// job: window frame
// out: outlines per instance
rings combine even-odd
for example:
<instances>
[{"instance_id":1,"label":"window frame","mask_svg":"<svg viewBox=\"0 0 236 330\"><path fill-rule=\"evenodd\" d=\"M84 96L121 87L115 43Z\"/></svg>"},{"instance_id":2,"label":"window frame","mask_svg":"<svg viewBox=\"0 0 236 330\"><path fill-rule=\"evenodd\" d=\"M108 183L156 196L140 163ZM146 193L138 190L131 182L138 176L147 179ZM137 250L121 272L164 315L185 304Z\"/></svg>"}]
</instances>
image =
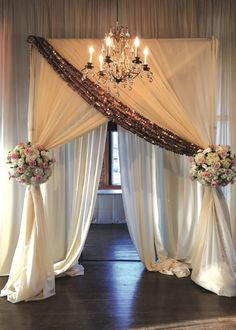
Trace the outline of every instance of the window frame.
<instances>
[{"instance_id":1,"label":"window frame","mask_svg":"<svg viewBox=\"0 0 236 330\"><path fill-rule=\"evenodd\" d=\"M100 178L99 186L98 190L107 190L111 189L112 190L117 189L121 189L121 185L116 185L112 184L112 152L111 147L112 149L112 144L111 140L112 132L117 131L117 124L113 122L109 121L108 123L107 130L107 134L105 148L103 161L101 177Z\"/></svg>"}]
</instances>

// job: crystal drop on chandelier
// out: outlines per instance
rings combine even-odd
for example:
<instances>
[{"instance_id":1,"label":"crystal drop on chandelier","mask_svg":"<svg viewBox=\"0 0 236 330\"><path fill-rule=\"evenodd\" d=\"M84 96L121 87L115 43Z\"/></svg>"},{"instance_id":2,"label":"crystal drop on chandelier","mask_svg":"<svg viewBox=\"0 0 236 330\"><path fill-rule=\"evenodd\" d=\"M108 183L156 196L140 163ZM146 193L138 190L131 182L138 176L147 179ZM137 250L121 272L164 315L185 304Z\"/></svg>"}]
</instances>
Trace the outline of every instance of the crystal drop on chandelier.
<instances>
[{"instance_id":1,"label":"crystal drop on chandelier","mask_svg":"<svg viewBox=\"0 0 236 330\"><path fill-rule=\"evenodd\" d=\"M147 78L149 82L152 82L153 75L147 63L148 51L146 47L144 50L144 61L143 63L139 55L139 39L136 37L132 45L130 41L130 34L127 27L119 26L118 21L116 26L111 28L109 33L106 34L99 58L99 70L96 70L93 65L93 56L94 50L92 46L89 49L89 60L82 71L83 75L83 80L90 77L95 79L96 83L102 84L109 93L113 87L116 91L116 94L119 95L119 85L131 91L133 84L133 80L138 76Z\"/></svg>"}]
</instances>

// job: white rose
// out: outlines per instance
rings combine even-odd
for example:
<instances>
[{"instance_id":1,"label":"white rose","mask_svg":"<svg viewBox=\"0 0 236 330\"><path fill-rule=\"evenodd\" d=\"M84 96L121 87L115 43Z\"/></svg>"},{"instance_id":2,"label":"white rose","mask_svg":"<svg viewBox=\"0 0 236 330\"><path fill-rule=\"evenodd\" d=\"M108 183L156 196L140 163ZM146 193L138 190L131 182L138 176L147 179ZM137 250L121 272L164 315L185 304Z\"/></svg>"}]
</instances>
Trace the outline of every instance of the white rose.
<instances>
[{"instance_id":1,"label":"white rose","mask_svg":"<svg viewBox=\"0 0 236 330\"><path fill-rule=\"evenodd\" d=\"M213 150L209 147L203 151L203 155L204 154L211 152Z\"/></svg>"},{"instance_id":2,"label":"white rose","mask_svg":"<svg viewBox=\"0 0 236 330\"><path fill-rule=\"evenodd\" d=\"M44 156L48 157L49 156L49 152L48 152L44 150L42 151L41 152L41 156Z\"/></svg>"},{"instance_id":3,"label":"white rose","mask_svg":"<svg viewBox=\"0 0 236 330\"><path fill-rule=\"evenodd\" d=\"M18 164L18 159L12 159L11 162L13 166L17 166Z\"/></svg>"},{"instance_id":4,"label":"white rose","mask_svg":"<svg viewBox=\"0 0 236 330\"><path fill-rule=\"evenodd\" d=\"M21 166L25 164L23 163L25 163L23 159L18 159L18 166Z\"/></svg>"},{"instance_id":5,"label":"white rose","mask_svg":"<svg viewBox=\"0 0 236 330\"><path fill-rule=\"evenodd\" d=\"M37 158L36 160L39 166L40 165L44 162L43 161L42 158L38 157L40 158Z\"/></svg>"},{"instance_id":6,"label":"white rose","mask_svg":"<svg viewBox=\"0 0 236 330\"><path fill-rule=\"evenodd\" d=\"M44 174L44 173L43 169L39 168L36 168L34 171L34 175L36 175L43 176Z\"/></svg>"}]
</instances>

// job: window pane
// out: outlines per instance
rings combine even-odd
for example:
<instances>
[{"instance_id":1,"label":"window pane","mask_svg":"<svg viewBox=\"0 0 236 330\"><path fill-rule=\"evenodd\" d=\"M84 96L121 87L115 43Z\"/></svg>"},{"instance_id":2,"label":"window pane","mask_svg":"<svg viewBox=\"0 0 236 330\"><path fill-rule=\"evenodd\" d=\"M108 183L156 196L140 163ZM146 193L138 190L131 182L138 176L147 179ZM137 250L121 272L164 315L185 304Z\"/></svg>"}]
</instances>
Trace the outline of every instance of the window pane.
<instances>
[{"instance_id":1,"label":"window pane","mask_svg":"<svg viewBox=\"0 0 236 330\"><path fill-rule=\"evenodd\" d=\"M121 184L120 175L119 152L118 154L118 133L119 132L113 131L111 135L111 184L114 185L119 185Z\"/></svg>"}]
</instances>

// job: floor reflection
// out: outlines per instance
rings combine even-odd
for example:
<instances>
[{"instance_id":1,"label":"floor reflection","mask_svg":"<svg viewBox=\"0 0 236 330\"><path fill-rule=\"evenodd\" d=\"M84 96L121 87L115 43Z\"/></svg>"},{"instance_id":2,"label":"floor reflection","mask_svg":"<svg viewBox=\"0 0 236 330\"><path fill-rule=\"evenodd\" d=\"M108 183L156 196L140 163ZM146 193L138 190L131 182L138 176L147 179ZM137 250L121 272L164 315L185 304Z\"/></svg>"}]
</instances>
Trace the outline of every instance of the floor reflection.
<instances>
[{"instance_id":1,"label":"floor reflection","mask_svg":"<svg viewBox=\"0 0 236 330\"><path fill-rule=\"evenodd\" d=\"M112 293L113 299L114 315L116 319L116 324L124 329L128 329L132 320L134 316L134 309L135 303L137 296L137 291L140 287L140 280L144 271L144 267L141 263L137 264L128 263L124 262L113 262L110 264L111 270L110 270L113 275L110 289Z\"/></svg>"}]
</instances>

